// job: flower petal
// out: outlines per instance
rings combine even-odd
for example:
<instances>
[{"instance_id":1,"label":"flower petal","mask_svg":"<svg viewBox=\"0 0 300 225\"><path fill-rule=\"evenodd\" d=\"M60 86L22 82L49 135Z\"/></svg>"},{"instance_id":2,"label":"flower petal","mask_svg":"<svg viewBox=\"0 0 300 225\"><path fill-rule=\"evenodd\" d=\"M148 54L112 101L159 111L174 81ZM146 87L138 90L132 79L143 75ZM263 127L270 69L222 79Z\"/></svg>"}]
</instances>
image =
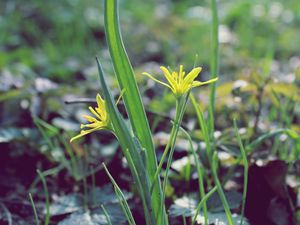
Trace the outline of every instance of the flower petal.
<instances>
[{"instance_id":1,"label":"flower petal","mask_svg":"<svg viewBox=\"0 0 300 225\"><path fill-rule=\"evenodd\" d=\"M170 84L171 87L173 87L173 89L171 88L173 91L175 87L176 88L177 83L176 80L176 74L175 77L173 77L174 73L173 71L172 75L167 68L162 66L160 68L162 71L164 75Z\"/></svg>"},{"instance_id":2,"label":"flower petal","mask_svg":"<svg viewBox=\"0 0 300 225\"><path fill-rule=\"evenodd\" d=\"M193 69L192 70L192 71L188 73L184 79L184 82L187 83L192 83L194 80L198 75L201 71L202 69L201 67L197 67Z\"/></svg>"},{"instance_id":3,"label":"flower petal","mask_svg":"<svg viewBox=\"0 0 300 225\"><path fill-rule=\"evenodd\" d=\"M103 109L105 109L105 102L100 95L101 94L97 94L96 99L98 107L98 108Z\"/></svg>"},{"instance_id":4,"label":"flower petal","mask_svg":"<svg viewBox=\"0 0 300 225\"><path fill-rule=\"evenodd\" d=\"M99 127L95 127L95 128L88 130L82 130L79 135L77 135L69 140L71 141L69 142L72 142L77 139L79 139L79 138L84 136L94 131L99 130L104 128Z\"/></svg>"},{"instance_id":5,"label":"flower petal","mask_svg":"<svg viewBox=\"0 0 300 225\"><path fill-rule=\"evenodd\" d=\"M192 87L196 87L211 83L216 82L218 80L218 76L217 78L214 78L204 82L196 81L195 80L192 84Z\"/></svg>"},{"instance_id":6,"label":"flower petal","mask_svg":"<svg viewBox=\"0 0 300 225\"><path fill-rule=\"evenodd\" d=\"M158 83L159 83L171 89L172 89L171 86L170 86L167 84L163 82L158 80L158 79L155 78L151 75L149 73L143 72L142 74L149 77L151 79Z\"/></svg>"},{"instance_id":7,"label":"flower petal","mask_svg":"<svg viewBox=\"0 0 300 225\"><path fill-rule=\"evenodd\" d=\"M100 114L97 112L90 106L89 109L92 113L94 115L100 120L102 120L101 114Z\"/></svg>"},{"instance_id":8,"label":"flower petal","mask_svg":"<svg viewBox=\"0 0 300 225\"><path fill-rule=\"evenodd\" d=\"M94 122L98 122L96 121L98 120L93 117L88 115L83 115L81 116L89 121L87 122L92 122L90 123Z\"/></svg>"}]
</instances>

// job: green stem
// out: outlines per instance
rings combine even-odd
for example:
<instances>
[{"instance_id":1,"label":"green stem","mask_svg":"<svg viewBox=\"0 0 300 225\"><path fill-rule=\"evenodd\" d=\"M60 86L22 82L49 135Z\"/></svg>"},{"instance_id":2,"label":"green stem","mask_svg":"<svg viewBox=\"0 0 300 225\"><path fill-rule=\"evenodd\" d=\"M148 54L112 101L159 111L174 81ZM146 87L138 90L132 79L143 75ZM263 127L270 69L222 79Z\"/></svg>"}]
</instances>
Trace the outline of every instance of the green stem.
<instances>
[{"instance_id":1,"label":"green stem","mask_svg":"<svg viewBox=\"0 0 300 225\"><path fill-rule=\"evenodd\" d=\"M31 193L29 193L29 198L33 209L35 220L36 225L40 225L36 209L35 204L32 197Z\"/></svg>"},{"instance_id":2,"label":"green stem","mask_svg":"<svg viewBox=\"0 0 300 225\"><path fill-rule=\"evenodd\" d=\"M200 167L198 156L195 149L194 149L191 137L187 131L181 127L180 126L180 130L185 134L189 141L196 166L198 177L199 194L201 199L203 199L205 195L205 191L203 177L203 168ZM203 209L203 213L205 221L205 225L208 225L207 209L206 202L204 202Z\"/></svg>"},{"instance_id":3,"label":"green stem","mask_svg":"<svg viewBox=\"0 0 300 225\"><path fill-rule=\"evenodd\" d=\"M147 185L145 188L145 186L141 179L141 175L138 173L142 171L138 171L132 158L130 153L128 149L127 148L124 152L124 154L128 162L128 165L131 165L131 170L133 174L133 175L136 179L134 180L137 182L137 186L140 191L140 194L142 201L143 204L146 222L147 225L156 225L154 215L152 214L151 201L150 193L147 193Z\"/></svg>"},{"instance_id":4,"label":"green stem","mask_svg":"<svg viewBox=\"0 0 300 225\"><path fill-rule=\"evenodd\" d=\"M242 207L241 214L240 225L243 225L244 215L246 200L247 193L248 181L248 162L246 152L241 139L237 126L235 118L234 120L234 126L236 134L240 147L242 157L244 166L244 187L242 201Z\"/></svg>"},{"instance_id":5,"label":"green stem","mask_svg":"<svg viewBox=\"0 0 300 225\"><path fill-rule=\"evenodd\" d=\"M165 200L165 194L168 178L168 174L170 169L174 151L175 149L175 145L179 129L185 110L187 102L190 92L188 92L183 98L183 96L179 99L177 99L176 104L176 114L174 122L174 126L173 124L175 130L174 135L170 137L171 143L171 147L170 152L168 158L165 174L163 184L163 189L162 204L164 204Z\"/></svg>"},{"instance_id":6,"label":"green stem","mask_svg":"<svg viewBox=\"0 0 300 225\"><path fill-rule=\"evenodd\" d=\"M37 170L37 172L42 182L45 194L46 204L46 213L45 220L44 224L47 225L50 223L50 211L49 207L50 203L49 202L49 195L46 181L43 174L40 170Z\"/></svg>"},{"instance_id":7,"label":"green stem","mask_svg":"<svg viewBox=\"0 0 300 225\"><path fill-rule=\"evenodd\" d=\"M211 45L212 51L210 63L211 71L211 78L216 78L219 72L219 48L218 31L219 21L217 8L217 4L216 0L211 0L212 23L211 41ZM211 84L210 102L209 109L209 130L210 138L213 138L214 128L214 112L215 104L216 86L216 82L215 82Z\"/></svg>"},{"instance_id":8,"label":"green stem","mask_svg":"<svg viewBox=\"0 0 300 225\"><path fill-rule=\"evenodd\" d=\"M179 122L181 113L179 105L180 105L180 99L176 99L176 112L175 117L172 128L169 140L165 148L162 156L156 171L155 174L153 184L152 182L150 190L152 194L152 192L158 177L160 173L164 162L169 152L169 150L173 143L176 142L176 137L179 129L179 125L177 125L181 123L181 121Z\"/></svg>"},{"instance_id":9,"label":"green stem","mask_svg":"<svg viewBox=\"0 0 300 225\"><path fill-rule=\"evenodd\" d=\"M223 205L226 215L228 222L229 225L234 225L232 217L230 210L230 208L226 198L221 184L218 177L217 170L217 163L218 161L217 154L218 153L214 152L211 165L212 170L212 174L216 185L217 186L217 190Z\"/></svg>"},{"instance_id":10,"label":"green stem","mask_svg":"<svg viewBox=\"0 0 300 225\"><path fill-rule=\"evenodd\" d=\"M203 208L204 206L206 203L206 202L211 196L213 194L217 191L217 187L216 186L210 190L201 200L196 209L196 211L193 219L191 225L194 225L196 221L198 215L203 204ZM206 217L205 219L207 219ZM204 216L205 218L205 215Z\"/></svg>"},{"instance_id":11,"label":"green stem","mask_svg":"<svg viewBox=\"0 0 300 225\"><path fill-rule=\"evenodd\" d=\"M110 219L110 217L107 212L104 206L102 204L101 207L103 211L107 221L108 225L112 225L112 223Z\"/></svg>"},{"instance_id":12,"label":"green stem","mask_svg":"<svg viewBox=\"0 0 300 225\"><path fill-rule=\"evenodd\" d=\"M104 169L114 187L115 192L118 198L119 202L126 217L129 224L132 225L136 225L136 224L131 211L124 195L122 191L112 176L104 163L102 163Z\"/></svg>"}]
</instances>

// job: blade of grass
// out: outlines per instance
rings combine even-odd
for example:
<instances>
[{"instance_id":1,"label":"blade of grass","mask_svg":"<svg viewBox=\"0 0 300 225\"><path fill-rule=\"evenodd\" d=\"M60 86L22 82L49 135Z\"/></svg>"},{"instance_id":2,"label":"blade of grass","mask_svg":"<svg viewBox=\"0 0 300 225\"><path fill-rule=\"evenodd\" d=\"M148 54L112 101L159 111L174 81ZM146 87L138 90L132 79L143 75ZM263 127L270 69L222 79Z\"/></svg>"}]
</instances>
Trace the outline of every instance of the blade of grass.
<instances>
[{"instance_id":1,"label":"blade of grass","mask_svg":"<svg viewBox=\"0 0 300 225\"><path fill-rule=\"evenodd\" d=\"M108 225L112 225L112 223L110 219L110 217L107 212L104 206L102 204L101 207L103 211L107 221Z\"/></svg>"},{"instance_id":2,"label":"blade of grass","mask_svg":"<svg viewBox=\"0 0 300 225\"><path fill-rule=\"evenodd\" d=\"M124 102L132 127L134 132L141 143L142 147L146 149L148 157L146 163L147 169L151 183L153 183L157 165L157 161L150 129L137 85L132 67L129 60L123 43L119 25L118 2L117 0L105 0L105 33L116 75L121 89L126 89L124 96ZM155 215L159 215L157 219L157 225L161 225L160 221L164 221L163 224L168 224L167 219L166 212L160 213L160 206L162 195L162 191L159 178L155 179L156 184L152 196L152 202L154 213Z\"/></svg>"},{"instance_id":3,"label":"blade of grass","mask_svg":"<svg viewBox=\"0 0 300 225\"><path fill-rule=\"evenodd\" d=\"M44 224L47 225L50 223L50 210L49 206L50 206L49 200L49 196L47 184L45 178L43 174L40 170L37 170L37 172L42 182L45 194L46 204L45 202L46 206L46 213L45 220Z\"/></svg>"},{"instance_id":4,"label":"blade of grass","mask_svg":"<svg viewBox=\"0 0 300 225\"><path fill-rule=\"evenodd\" d=\"M109 116L113 126L113 130L122 148L123 153L127 160L128 164L135 181L137 185L138 190L144 206L145 217L147 224L155 224L155 217L153 213L151 201L149 178L148 173L145 167L145 162L141 158L140 152L142 148L137 146L136 143L131 135L131 133L128 129L123 118L121 116L114 103L113 104L113 99L105 81L103 71L100 62L96 57L97 62L100 81L103 90L103 94L106 101L107 108Z\"/></svg>"},{"instance_id":5,"label":"blade of grass","mask_svg":"<svg viewBox=\"0 0 300 225\"><path fill-rule=\"evenodd\" d=\"M288 129L278 129L266 133L260 136L253 141L249 144L248 144L245 149L247 153L247 154L251 154L259 144L260 144L265 140L274 136L281 134L285 134L289 136L290 138L295 139L299 139L299 137L297 133L292 130Z\"/></svg>"},{"instance_id":6,"label":"blade of grass","mask_svg":"<svg viewBox=\"0 0 300 225\"><path fill-rule=\"evenodd\" d=\"M142 200L145 211L146 223L149 224L153 225L156 224L155 222L155 218L154 220L151 207L150 196L150 192L146 192L150 190L149 189L145 190L144 185L144 183L142 183L141 179L136 179L137 183L137 185L141 191ZM125 152L125 156L129 164L133 165L133 166L132 170L136 177L139 177L144 175L143 170L137 170L137 169L134 164L133 160L130 154L128 148Z\"/></svg>"},{"instance_id":7,"label":"blade of grass","mask_svg":"<svg viewBox=\"0 0 300 225\"><path fill-rule=\"evenodd\" d=\"M43 171L44 178L45 177L51 175L55 175L59 173L60 171L64 169L64 165L61 164L56 167ZM29 191L32 191L33 187L34 189L35 187L39 181L41 179L39 178L41 177L37 176L30 186L29 189Z\"/></svg>"},{"instance_id":8,"label":"blade of grass","mask_svg":"<svg viewBox=\"0 0 300 225\"><path fill-rule=\"evenodd\" d=\"M211 38L211 46L212 52L210 61L211 79L216 78L219 72L219 30L218 32L219 26L219 21L218 14L217 1L215 0L211 0L212 23ZM209 113L209 123L208 128L210 136L210 138L213 138L214 128L214 112L215 104L216 82L212 82L214 83L210 84L211 90L210 96Z\"/></svg>"},{"instance_id":9,"label":"blade of grass","mask_svg":"<svg viewBox=\"0 0 300 225\"><path fill-rule=\"evenodd\" d=\"M200 211L202 206L206 204L206 202L212 195L213 194L217 191L217 187L216 186L210 190L201 200L198 205L196 209L196 211L192 221L191 225L194 225L196 221L198 215ZM207 218L206 219L207 221Z\"/></svg>"},{"instance_id":10,"label":"blade of grass","mask_svg":"<svg viewBox=\"0 0 300 225\"><path fill-rule=\"evenodd\" d=\"M190 94L190 98L193 106L196 113L197 118L202 132L203 134L204 139L206 146L208 158L211 159L211 147L209 135L209 131L204 118L203 113L200 108L200 107L197 103L193 94Z\"/></svg>"},{"instance_id":11,"label":"blade of grass","mask_svg":"<svg viewBox=\"0 0 300 225\"><path fill-rule=\"evenodd\" d=\"M151 133L143 105L141 99L139 91L137 86L133 69L129 60L121 36L119 23L118 4L118 0L105 0L105 30L107 41L111 56L114 67L115 72L121 89L126 89L126 92L124 94L124 103L130 120L134 131L136 135L140 141L142 145L148 152L147 154L149 158L148 167L152 172L152 179L155 172L156 158L153 145Z\"/></svg>"},{"instance_id":12,"label":"blade of grass","mask_svg":"<svg viewBox=\"0 0 300 225\"><path fill-rule=\"evenodd\" d=\"M187 225L186 217L183 215L182 217L183 221L183 225Z\"/></svg>"},{"instance_id":13,"label":"blade of grass","mask_svg":"<svg viewBox=\"0 0 300 225\"><path fill-rule=\"evenodd\" d=\"M226 197L221 184L218 177L217 171L217 167L218 159L217 154L218 153L214 152L211 165L211 168L214 179L214 181L217 187L217 190L224 208L225 212L228 222L229 225L234 225L231 212L230 213L230 208L227 201Z\"/></svg>"},{"instance_id":14,"label":"blade of grass","mask_svg":"<svg viewBox=\"0 0 300 225\"><path fill-rule=\"evenodd\" d=\"M119 200L119 202L126 217L128 222L130 225L134 225L136 224L129 206L123 193L118 185L108 170L105 164L103 162L102 164L104 169L109 178L112 183L114 187L115 192Z\"/></svg>"},{"instance_id":15,"label":"blade of grass","mask_svg":"<svg viewBox=\"0 0 300 225\"><path fill-rule=\"evenodd\" d=\"M188 140L190 145L196 166L198 177L199 195L201 199L203 199L205 195L204 183L203 178L203 170L200 166L198 156L193 146L192 140L190 135L189 134L184 128L180 127L180 130L184 133ZM207 207L205 202L204 201L203 209L203 213L205 221L205 225L209 224L208 223L207 212Z\"/></svg>"},{"instance_id":16,"label":"blade of grass","mask_svg":"<svg viewBox=\"0 0 300 225\"><path fill-rule=\"evenodd\" d=\"M240 225L243 225L245 206L247 193L248 181L248 162L246 152L243 145L239 132L237 126L235 118L234 121L234 126L236 134L240 147L242 157L244 166L244 187L242 201L242 210L240 222Z\"/></svg>"},{"instance_id":17,"label":"blade of grass","mask_svg":"<svg viewBox=\"0 0 300 225\"><path fill-rule=\"evenodd\" d=\"M36 225L40 225L40 224L37 213L34 201L33 200L31 193L29 193L29 197L32 208L34 213L35 221Z\"/></svg>"},{"instance_id":18,"label":"blade of grass","mask_svg":"<svg viewBox=\"0 0 300 225\"><path fill-rule=\"evenodd\" d=\"M179 99L177 99L176 104L176 113L174 122L175 130L174 135L170 137L171 143L171 147L167 162L163 183L163 192L162 203L160 204L164 205L165 199L166 188L168 180L168 176L172 161L175 148L176 141L180 125L182 121L183 116L185 111L187 102L189 97L190 92L189 92L185 95L187 96L183 96Z\"/></svg>"},{"instance_id":19,"label":"blade of grass","mask_svg":"<svg viewBox=\"0 0 300 225\"><path fill-rule=\"evenodd\" d=\"M233 221L229 206L227 201L221 184L218 177L217 170L217 156L216 152L212 152L211 148L210 135L207 125L204 119L203 114L200 108L196 103L195 99L191 94L191 97L192 103L195 109L198 120L202 131L204 136L204 140L206 145L207 152L211 168L214 181L217 187L218 193L219 195L224 208L225 212L229 225L233 225Z\"/></svg>"}]
</instances>

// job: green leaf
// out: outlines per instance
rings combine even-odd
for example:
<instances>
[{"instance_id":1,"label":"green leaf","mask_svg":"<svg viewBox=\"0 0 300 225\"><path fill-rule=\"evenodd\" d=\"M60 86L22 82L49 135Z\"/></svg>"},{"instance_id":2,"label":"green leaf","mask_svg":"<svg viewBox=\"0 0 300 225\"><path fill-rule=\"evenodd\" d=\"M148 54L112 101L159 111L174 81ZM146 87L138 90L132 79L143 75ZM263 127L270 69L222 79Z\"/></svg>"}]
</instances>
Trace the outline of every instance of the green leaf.
<instances>
[{"instance_id":1,"label":"green leaf","mask_svg":"<svg viewBox=\"0 0 300 225\"><path fill-rule=\"evenodd\" d=\"M116 76L121 90L125 90L124 97L123 97L125 106L135 135L138 139L146 152L147 158L146 165L149 176L151 182L154 182L157 163L155 151L153 143L150 129L137 85L132 67L127 55L122 39L120 31L118 9L118 4L117 0L105 0L105 33ZM160 205L161 205L162 191L159 178L157 178L152 195L153 212L157 217L157 224L160 225L162 221L161 220L165 221L164 224L167 224L166 213L162 211ZM163 214L163 219L161 218Z\"/></svg>"},{"instance_id":2,"label":"green leaf","mask_svg":"<svg viewBox=\"0 0 300 225\"><path fill-rule=\"evenodd\" d=\"M123 153L126 158L128 165L136 183L136 186L139 191L140 196L142 200L144 208L145 218L148 224L155 224L155 220L152 207L151 200L149 178L149 174L145 167L145 161L142 160L141 153L141 148L137 144L134 137L132 137L131 133L127 127L125 122L123 118L122 118L113 101L113 99L105 81L103 71L99 61L97 60L100 81L103 91L104 97L106 101L107 110L113 127L113 130L122 148ZM154 198L159 204L160 199Z\"/></svg>"},{"instance_id":3,"label":"green leaf","mask_svg":"<svg viewBox=\"0 0 300 225\"><path fill-rule=\"evenodd\" d=\"M295 132L289 129L277 129L272 131L271 131L264 134L260 136L253 141L248 145L246 147L246 152L250 152L254 151L257 146L261 144L261 143L267 139L268 139L280 134L285 134L289 136L291 138L297 140L295 141L299 140L299 135Z\"/></svg>"},{"instance_id":4,"label":"green leaf","mask_svg":"<svg viewBox=\"0 0 300 225\"><path fill-rule=\"evenodd\" d=\"M118 17L118 5L117 0L105 0L105 29L106 37L112 60L114 68L121 90L125 89L124 97L123 97L125 106L134 132L143 147L146 149L148 157L147 163L148 171L150 171L150 177L153 178L156 170L156 166L157 162L149 126L136 82L134 73L126 52L125 50L120 32Z\"/></svg>"}]
</instances>

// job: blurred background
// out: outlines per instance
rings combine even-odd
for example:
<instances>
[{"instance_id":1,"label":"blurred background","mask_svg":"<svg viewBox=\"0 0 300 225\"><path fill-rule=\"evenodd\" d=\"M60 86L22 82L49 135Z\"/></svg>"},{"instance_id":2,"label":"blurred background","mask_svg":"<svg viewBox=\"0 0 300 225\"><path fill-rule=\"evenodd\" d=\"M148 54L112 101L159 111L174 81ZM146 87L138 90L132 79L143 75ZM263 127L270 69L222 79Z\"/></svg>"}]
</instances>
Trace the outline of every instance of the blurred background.
<instances>
[{"instance_id":1,"label":"blurred background","mask_svg":"<svg viewBox=\"0 0 300 225\"><path fill-rule=\"evenodd\" d=\"M0 195L25 194L36 176L35 168L46 170L54 167L73 169L68 160L73 157L96 168L100 161L116 158L117 143L108 133L92 134L70 147L69 139L79 132L79 124L84 121L80 115L87 112L87 104L66 104L66 102L85 98L94 98L100 90L95 59L95 55L100 58L113 93L117 98L120 92L117 86L104 34L103 0L53 0L49 1L31 0L0 0L0 173ZM220 68L216 104L216 125L217 135L227 141L232 137L232 119L237 118L239 127L244 128L246 137L250 138L278 128L290 128L300 133L299 79L300 75L300 0L243 0L218 1L219 18ZM198 79L207 80L210 76L211 33L211 21L210 1L180 0L120 0L120 20L124 44L135 71L137 80L154 133L158 132L156 144L164 138L163 132L169 133L165 125L170 123L168 118L174 114L174 98L168 91L141 75L144 70L158 77L163 77L158 66L163 65L176 70L183 63L187 72L195 65L204 67ZM271 155L292 164L298 160L300 147L287 140L287 135L282 135L266 144L257 157L267 158ZM188 107L184 124L193 134L201 140L201 133L197 125L192 107ZM204 110L209 100L209 90L207 86L193 91ZM67 191L75 187L65 186L71 181L61 181L60 185L49 185L53 192L62 187ZM84 168L72 177L79 180L86 176L87 172ZM84 156L87 148L90 152L87 161Z\"/></svg>"}]
</instances>

